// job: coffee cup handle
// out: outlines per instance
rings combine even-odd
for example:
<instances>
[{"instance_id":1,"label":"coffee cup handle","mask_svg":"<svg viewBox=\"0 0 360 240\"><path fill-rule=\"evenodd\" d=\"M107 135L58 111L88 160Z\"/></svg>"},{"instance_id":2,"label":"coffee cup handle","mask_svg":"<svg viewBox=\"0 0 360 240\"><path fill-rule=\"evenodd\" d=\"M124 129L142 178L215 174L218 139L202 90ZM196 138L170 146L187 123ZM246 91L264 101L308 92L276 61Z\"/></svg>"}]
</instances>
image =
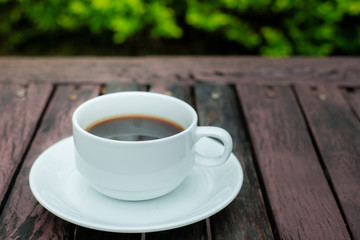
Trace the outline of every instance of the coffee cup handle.
<instances>
[{"instance_id":1,"label":"coffee cup handle","mask_svg":"<svg viewBox=\"0 0 360 240\"><path fill-rule=\"evenodd\" d=\"M229 133L225 130L221 128L217 127L203 126L201 126L196 128L195 134L196 138L196 142L200 140L201 138L206 137L212 137L218 139L223 143L224 149L221 155L214 157L206 156L197 152L196 151L195 159L195 163L196 165L205 166L218 166L226 162L226 161L229 157L232 151L233 146L233 142L231 137Z\"/></svg>"}]
</instances>

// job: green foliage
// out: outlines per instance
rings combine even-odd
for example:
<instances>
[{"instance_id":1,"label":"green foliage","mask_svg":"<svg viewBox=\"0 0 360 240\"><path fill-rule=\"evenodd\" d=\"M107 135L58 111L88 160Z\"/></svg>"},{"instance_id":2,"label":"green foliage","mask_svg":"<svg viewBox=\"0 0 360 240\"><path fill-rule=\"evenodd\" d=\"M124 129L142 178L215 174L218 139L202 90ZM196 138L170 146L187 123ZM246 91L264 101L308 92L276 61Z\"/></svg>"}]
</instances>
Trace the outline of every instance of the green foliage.
<instances>
[{"instance_id":1,"label":"green foliage","mask_svg":"<svg viewBox=\"0 0 360 240\"><path fill-rule=\"evenodd\" d=\"M239 49L245 49L246 53L259 54L266 56L310 55L321 56L336 54L352 55L360 53L360 0L354 0L244 0L187 0L181 1L169 0L42 0L0 0L0 43L2 48L12 50L39 36L54 33L69 33L87 32L95 38L100 38L106 33L111 32L113 43L120 45L125 43L135 36L147 36L151 39L176 39L180 41L186 38L188 30L206 36L217 36L223 39L223 43L230 42L236 43Z\"/></svg>"}]
</instances>

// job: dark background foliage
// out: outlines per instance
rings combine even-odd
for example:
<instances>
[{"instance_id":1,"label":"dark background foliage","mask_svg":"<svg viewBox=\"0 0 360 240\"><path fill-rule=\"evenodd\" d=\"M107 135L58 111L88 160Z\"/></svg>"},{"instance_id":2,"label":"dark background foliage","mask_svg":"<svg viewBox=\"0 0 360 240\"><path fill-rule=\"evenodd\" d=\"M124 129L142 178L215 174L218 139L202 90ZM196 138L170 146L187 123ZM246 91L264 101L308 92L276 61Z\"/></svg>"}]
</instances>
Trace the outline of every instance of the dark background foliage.
<instances>
[{"instance_id":1,"label":"dark background foliage","mask_svg":"<svg viewBox=\"0 0 360 240\"><path fill-rule=\"evenodd\" d=\"M360 51L360 0L354 0L195 0L123 0L119 1L109 0L0 0L0 55L129 55L168 54L174 55L185 54L195 55L200 54L232 54L274 56L292 56L296 55L317 56L340 55L358 55Z\"/></svg>"}]
</instances>

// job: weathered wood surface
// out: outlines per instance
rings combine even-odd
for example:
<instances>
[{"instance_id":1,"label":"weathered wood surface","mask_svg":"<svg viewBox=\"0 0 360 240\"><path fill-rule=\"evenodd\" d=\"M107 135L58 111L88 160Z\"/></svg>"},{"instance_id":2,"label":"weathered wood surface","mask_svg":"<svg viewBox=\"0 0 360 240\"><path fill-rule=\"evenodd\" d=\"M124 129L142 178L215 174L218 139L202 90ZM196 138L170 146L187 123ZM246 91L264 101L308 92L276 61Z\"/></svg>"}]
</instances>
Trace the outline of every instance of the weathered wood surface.
<instances>
[{"instance_id":1,"label":"weathered wood surface","mask_svg":"<svg viewBox=\"0 0 360 240\"><path fill-rule=\"evenodd\" d=\"M78 226L75 226L74 235L74 240L145 240L142 236L141 234L134 234L118 233L99 231L82 227Z\"/></svg>"},{"instance_id":2,"label":"weathered wood surface","mask_svg":"<svg viewBox=\"0 0 360 240\"><path fill-rule=\"evenodd\" d=\"M14 84L0 84L0 132L1 136L0 143L0 212L3 205L3 200L16 172L22 161L22 158L29 144L36 129L36 126L41 116L44 107L51 92L52 88L50 84L30 84L26 85Z\"/></svg>"},{"instance_id":3,"label":"weathered wood surface","mask_svg":"<svg viewBox=\"0 0 360 240\"><path fill-rule=\"evenodd\" d=\"M360 58L308 58L268 59L256 57L154 57L120 58L33 58L0 57L0 158L0 239L91 239L156 240L175 239L203 240L240 239L360 239L360 148ZM31 194L28 183L28 176L31 165L40 153L59 140L71 134L71 115L76 106L87 99L102 94L130 90L158 92L184 99L198 110L200 125L215 125L227 129L234 138L234 152L240 161L244 170L244 183L240 193L230 205L217 214L203 221L176 229L152 233L133 234L111 233L93 230L71 224L53 215L42 207Z\"/></svg>"},{"instance_id":4,"label":"weathered wood surface","mask_svg":"<svg viewBox=\"0 0 360 240\"><path fill-rule=\"evenodd\" d=\"M349 226L352 234L355 239L360 239L360 141L360 122L351 110L343 96L339 88L320 85L315 90L308 87L297 87L296 89L305 114L314 137L322 159L329 175L331 183L334 188Z\"/></svg>"},{"instance_id":5,"label":"weathered wood surface","mask_svg":"<svg viewBox=\"0 0 360 240\"><path fill-rule=\"evenodd\" d=\"M232 136L234 144L234 153L241 163L244 173L244 182L241 191L234 201L226 208L211 218L212 228L214 239L220 240L235 239L273 239L273 235L265 207L263 198L256 173L251 152L249 139L247 138L243 122L236 95L231 87L224 85L217 85L205 83L195 85L195 95L196 105L199 116L200 125L214 126L218 126L227 130Z\"/></svg>"},{"instance_id":6,"label":"weathered wood surface","mask_svg":"<svg viewBox=\"0 0 360 240\"><path fill-rule=\"evenodd\" d=\"M71 117L73 110L83 101L98 94L100 89L96 86L83 86L75 87L71 85L67 86L61 86L57 87L54 95L47 109L38 131L31 145L31 146L17 177L3 211L0 216L0 239L70 239L73 235L73 226L67 222L55 216L42 207L36 200L32 194L28 182L28 177L30 170L32 164L38 155L51 145L63 138L72 134ZM33 102L33 109L41 106ZM17 147L23 147L20 143Z\"/></svg>"},{"instance_id":7,"label":"weathered wood surface","mask_svg":"<svg viewBox=\"0 0 360 240\"><path fill-rule=\"evenodd\" d=\"M349 88L342 91L345 97L349 103L351 109L354 113L355 115L358 119L360 122L360 88Z\"/></svg>"},{"instance_id":8,"label":"weathered wood surface","mask_svg":"<svg viewBox=\"0 0 360 240\"><path fill-rule=\"evenodd\" d=\"M271 88L263 87L238 85L237 88L248 124L253 146L271 207L272 214L275 220L278 234L281 239L350 239L347 229L330 188L324 175L306 126L292 89L288 87L277 87ZM326 141L331 141L331 136L327 135Z\"/></svg>"},{"instance_id":9,"label":"weathered wood surface","mask_svg":"<svg viewBox=\"0 0 360 240\"><path fill-rule=\"evenodd\" d=\"M311 84L316 83L334 83L351 86L360 84L360 58L346 58L342 57L330 58L282 58L284 59L253 57L141 57L133 58L129 57L113 58L105 57L51 58L15 57L0 57L0 82L18 82L22 83L33 82L54 82L58 83L91 82L102 83L119 81L145 83L152 83L158 81L177 80L194 82L198 80L203 81L260 84L282 84L287 85L295 83Z\"/></svg>"}]
</instances>

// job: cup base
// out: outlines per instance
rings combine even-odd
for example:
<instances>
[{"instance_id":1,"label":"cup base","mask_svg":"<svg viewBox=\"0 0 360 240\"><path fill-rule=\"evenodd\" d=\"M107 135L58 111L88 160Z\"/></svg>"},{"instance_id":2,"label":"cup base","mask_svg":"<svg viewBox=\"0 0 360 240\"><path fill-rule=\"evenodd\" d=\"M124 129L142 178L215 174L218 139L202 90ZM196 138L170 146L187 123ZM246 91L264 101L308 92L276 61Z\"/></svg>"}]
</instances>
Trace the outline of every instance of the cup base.
<instances>
[{"instance_id":1,"label":"cup base","mask_svg":"<svg viewBox=\"0 0 360 240\"><path fill-rule=\"evenodd\" d=\"M125 191L101 188L94 186L92 186L96 191L108 197L110 197L118 200L133 201L141 201L153 199L163 196L169 193L177 188L180 184L176 184L178 185L173 185L158 189L145 191Z\"/></svg>"}]
</instances>

